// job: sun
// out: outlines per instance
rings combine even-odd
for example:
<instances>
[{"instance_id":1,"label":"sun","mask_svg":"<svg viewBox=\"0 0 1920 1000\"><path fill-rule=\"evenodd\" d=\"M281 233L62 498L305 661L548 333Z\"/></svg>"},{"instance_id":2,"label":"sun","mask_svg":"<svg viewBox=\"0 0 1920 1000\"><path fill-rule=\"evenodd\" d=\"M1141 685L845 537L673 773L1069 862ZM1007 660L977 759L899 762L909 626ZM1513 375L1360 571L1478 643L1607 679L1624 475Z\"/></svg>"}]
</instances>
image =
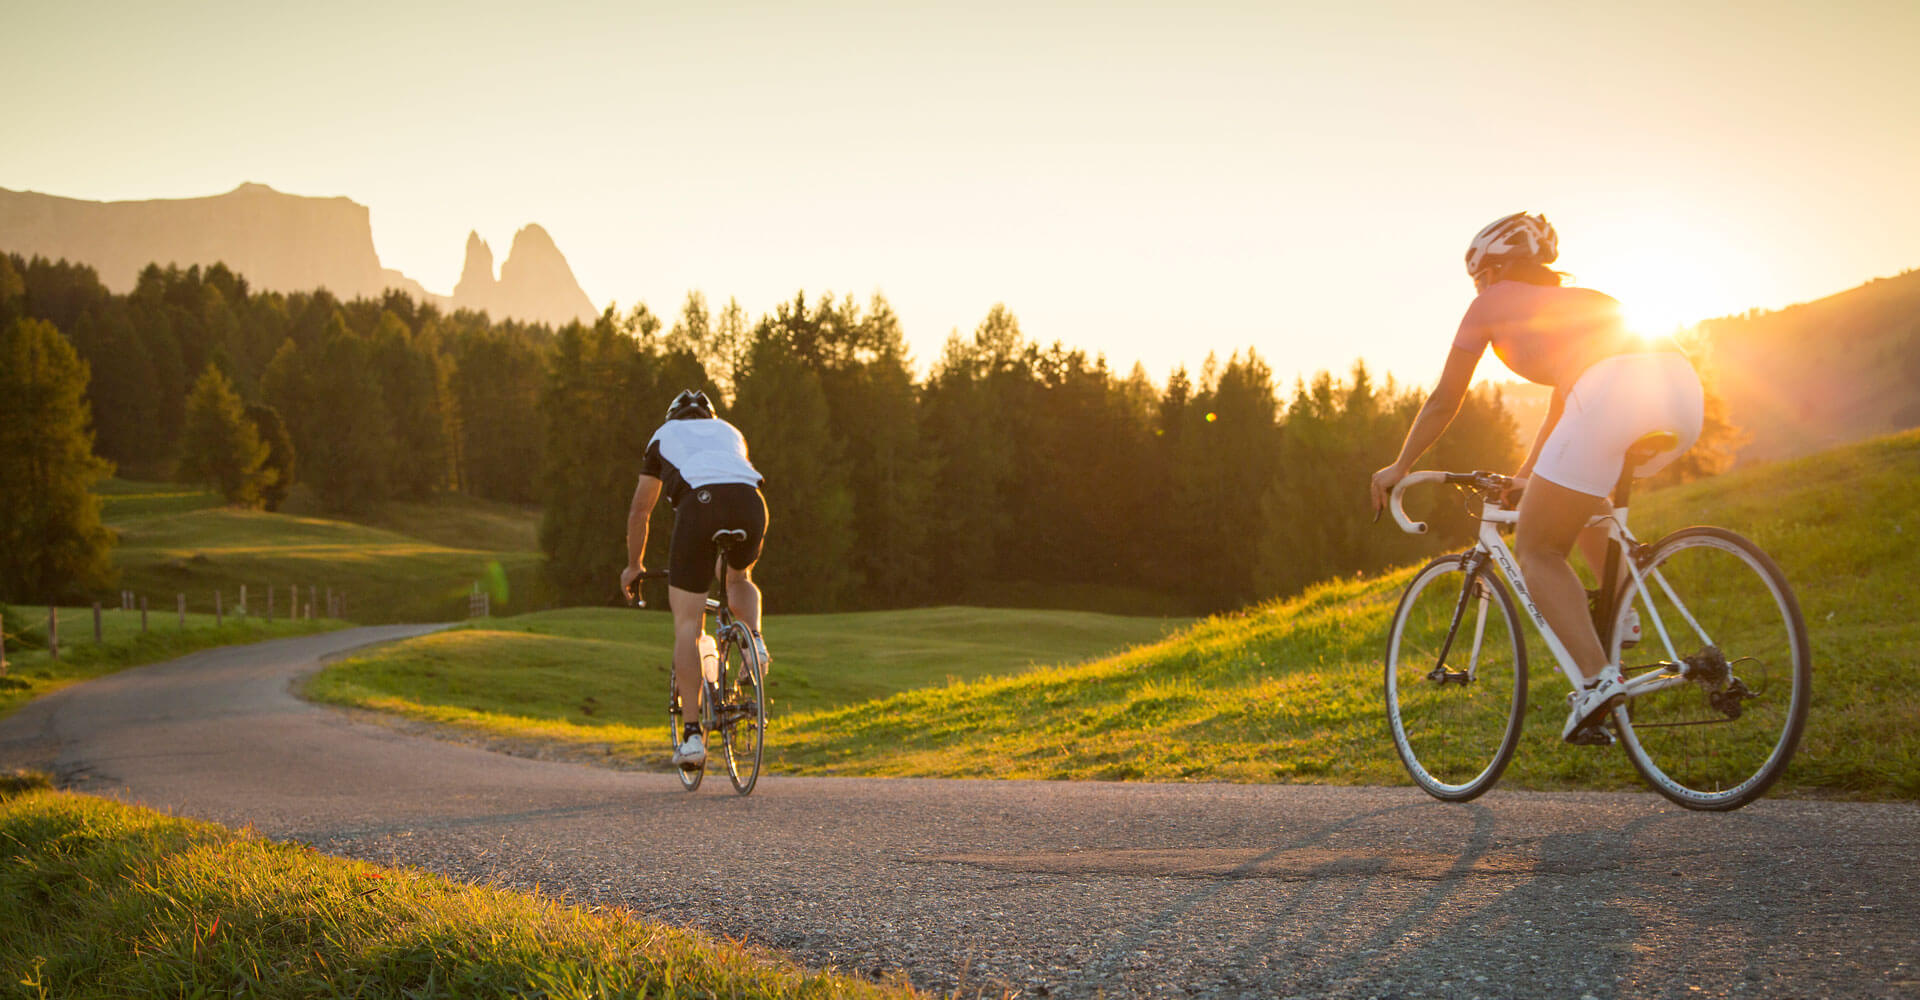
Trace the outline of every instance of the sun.
<instances>
[{"instance_id":1,"label":"sun","mask_svg":"<svg viewBox=\"0 0 1920 1000\"><path fill-rule=\"evenodd\" d=\"M1590 234L1592 238L1582 242L1577 262L1570 253L1561 265L1574 272L1579 283L1608 294L1620 302L1628 330L1646 339L1670 337L1707 319L1740 308L1732 287L1742 256L1734 252L1724 237L1664 218L1611 225Z\"/></svg>"}]
</instances>

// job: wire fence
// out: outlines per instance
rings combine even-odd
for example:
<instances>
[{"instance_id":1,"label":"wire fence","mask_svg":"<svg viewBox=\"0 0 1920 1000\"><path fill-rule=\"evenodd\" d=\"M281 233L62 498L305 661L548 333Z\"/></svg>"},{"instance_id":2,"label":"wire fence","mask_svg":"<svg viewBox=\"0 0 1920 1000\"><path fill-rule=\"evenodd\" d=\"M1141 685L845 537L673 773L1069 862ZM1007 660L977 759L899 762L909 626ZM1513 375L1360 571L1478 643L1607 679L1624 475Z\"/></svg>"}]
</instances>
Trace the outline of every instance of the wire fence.
<instances>
[{"instance_id":1,"label":"wire fence","mask_svg":"<svg viewBox=\"0 0 1920 1000\"><path fill-rule=\"evenodd\" d=\"M211 607L214 627L223 627L229 617L242 621L260 619L268 623L280 620L344 619L349 602L345 591L310 583L306 585L271 585L251 591L247 585L240 585L235 594L216 589L205 603L195 602L197 608ZM61 646L62 607L49 604L44 621L44 642L34 642L30 632L35 622L19 621L9 622L0 612L0 677L7 673L9 648L43 647L51 660L59 660ZM131 590L119 591L119 611L126 615L138 613L138 632L143 634L160 625L165 615L165 598L159 615L153 613L150 596ZM100 601L91 603L91 638L95 644L106 642L106 614ZM178 590L172 595L174 627L181 630L188 628L189 593ZM22 610L15 606L11 612L17 619ZM127 632L126 628L116 627L115 632ZM196 616L206 612L195 609Z\"/></svg>"}]
</instances>

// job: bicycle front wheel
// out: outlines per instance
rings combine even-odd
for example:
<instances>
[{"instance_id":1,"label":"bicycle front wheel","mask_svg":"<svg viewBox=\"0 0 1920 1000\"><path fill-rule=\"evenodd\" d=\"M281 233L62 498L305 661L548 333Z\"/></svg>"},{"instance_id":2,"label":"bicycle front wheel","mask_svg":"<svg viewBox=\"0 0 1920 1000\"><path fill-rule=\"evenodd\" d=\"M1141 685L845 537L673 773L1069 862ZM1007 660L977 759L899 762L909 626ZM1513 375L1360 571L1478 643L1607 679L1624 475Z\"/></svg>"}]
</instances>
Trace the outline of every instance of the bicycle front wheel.
<instances>
[{"instance_id":1,"label":"bicycle front wheel","mask_svg":"<svg viewBox=\"0 0 1920 1000\"><path fill-rule=\"evenodd\" d=\"M1457 555L1437 558L1418 571L1404 592L1390 625L1385 660L1385 699L1395 747L1413 779L1428 793L1445 801L1468 801L1494 786L1514 752L1522 727L1526 697L1526 650L1513 600L1499 580L1484 571L1470 578Z\"/></svg>"},{"instance_id":2,"label":"bicycle front wheel","mask_svg":"<svg viewBox=\"0 0 1920 1000\"><path fill-rule=\"evenodd\" d=\"M1633 698L1615 711L1615 719L1632 764L1655 790L1680 806L1703 810L1732 810L1757 798L1783 774L1801 736L1811 696L1810 642L1797 600L1777 565L1750 540L1722 528L1689 527L1657 541L1641 571L1647 591L1622 602L1611 631L1609 650L1631 679L1662 676L1672 683ZM1638 643L1627 649L1628 617L1636 608L1640 619Z\"/></svg>"},{"instance_id":3,"label":"bicycle front wheel","mask_svg":"<svg viewBox=\"0 0 1920 1000\"><path fill-rule=\"evenodd\" d=\"M722 653L724 668L721 725L730 781L739 795L751 794L762 766L766 717L764 683L765 671L745 628L736 626L723 641Z\"/></svg>"}]
</instances>

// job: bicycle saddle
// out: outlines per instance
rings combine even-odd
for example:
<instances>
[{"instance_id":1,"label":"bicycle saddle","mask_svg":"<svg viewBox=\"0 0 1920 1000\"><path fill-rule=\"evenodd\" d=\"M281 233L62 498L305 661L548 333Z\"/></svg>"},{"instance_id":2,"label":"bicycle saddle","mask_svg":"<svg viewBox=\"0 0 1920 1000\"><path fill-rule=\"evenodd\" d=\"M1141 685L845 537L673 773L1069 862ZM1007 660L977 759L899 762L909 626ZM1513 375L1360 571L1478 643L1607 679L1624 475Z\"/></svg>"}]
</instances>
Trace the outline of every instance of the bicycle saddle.
<instances>
[{"instance_id":1,"label":"bicycle saddle","mask_svg":"<svg viewBox=\"0 0 1920 1000\"><path fill-rule=\"evenodd\" d=\"M716 544L724 546L746 542L747 532L742 529L720 529L713 534L712 539Z\"/></svg>"},{"instance_id":2,"label":"bicycle saddle","mask_svg":"<svg viewBox=\"0 0 1920 1000\"><path fill-rule=\"evenodd\" d=\"M1679 435L1670 431L1656 431L1643 436L1630 446L1627 453L1628 466L1637 466L1662 453L1676 448L1679 443Z\"/></svg>"}]
</instances>

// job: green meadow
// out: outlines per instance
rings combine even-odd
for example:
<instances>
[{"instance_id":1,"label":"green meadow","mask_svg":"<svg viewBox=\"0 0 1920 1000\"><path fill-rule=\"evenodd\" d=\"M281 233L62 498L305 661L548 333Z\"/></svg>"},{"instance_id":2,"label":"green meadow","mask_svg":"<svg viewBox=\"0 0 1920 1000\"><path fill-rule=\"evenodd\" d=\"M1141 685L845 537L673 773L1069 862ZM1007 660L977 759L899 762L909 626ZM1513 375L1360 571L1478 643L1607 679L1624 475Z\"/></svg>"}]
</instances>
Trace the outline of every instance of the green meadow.
<instances>
[{"instance_id":1,"label":"green meadow","mask_svg":"<svg viewBox=\"0 0 1920 1000\"><path fill-rule=\"evenodd\" d=\"M538 585L537 515L511 506L449 494L428 502L388 502L351 522L304 511L297 493L286 511L276 513L223 506L213 494L179 486L113 480L103 485L103 520L121 537L114 558L122 574L121 586L148 597L151 607L173 609L177 594L185 594L191 611L213 612L216 591L230 608L244 584L255 613L264 614L268 587L273 587L276 617L287 614L289 587L300 586L302 603L314 599L314 615L325 615L328 589L345 596L345 619L361 623L440 621L467 617L468 595L476 582L493 592L495 610L527 606Z\"/></svg>"},{"instance_id":2,"label":"green meadow","mask_svg":"<svg viewBox=\"0 0 1920 1000\"><path fill-rule=\"evenodd\" d=\"M769 618L775 709L768 754L778 773L1068 779L1405 784L1383 717L1379 659L1386 623L1410 570L1339 581L1156 637L1166 620L1146 619L1148 635L1110 631L1104 646L1136 645L1104 656L1045 646L1042 613L973 609ZM1815 695L1802 747L1777 791L1879 799L1920 797L1920 700L1909 696L1920 627L1912 614L1920 572L1920 507L1911 498L1920 474L1920 432L1910 432L1790 462L1761 466L1652 494L1635 503L1634 526L1643 539L1692 523L1715 523L1747 534L1774 555L1795 587L1813 636ZM628 626L612 612L575 611L520 619L411 641L320 674L311 693L316 697L494 733L597 748L610 756L653 759L664 742L665 618ZM1565 689L1536 639L1527 732L1502 787L1633 788L1640 781L1619 749L1567 747L1558 741ZM947 640L971 645L900 654L916 615L949 616ZM999 665L974 655L997 642L1018 653Z\"/></svg>"},{"instance_id":3,"label":"green meadow","mask_svg":"<svg viewBox=\"0 0 1920 1000\"><path fill-rule=\"evenodd\" d=\"M607 609L566 609L479 622L385 647L334 665L308 681L308 698L455 726L474 734L548 741L610 757L651 763L665 743L665 707L672 642L671 617L663 610ZM1166 635L1191 620L1117 616L1086 612L949 607L861 613L769 616L764 627L775 661L767 685L771 712L778 720L867 703L928 685L957 685L1052 664L1074 662Z\"/></svg>"},{"instance_id":4,"label":"green meadow","mask_svg":"<svg viewBox=\"0 0 1920 1000\"><path fill-rule=\"evenodd\" d=\"M32 777L0 775L0 970L9 996L85 998L223 996L315 997L530 996L575 1000L606 996L788 998L908 997L917 995L903 985L878 985L834 973L808 971L783 957L641 918L621 909L587 911L546 896L462 884L419 871L394 869L326 856L312 849L86 796L54 792Z\"/></svg>"}]
</instances>

